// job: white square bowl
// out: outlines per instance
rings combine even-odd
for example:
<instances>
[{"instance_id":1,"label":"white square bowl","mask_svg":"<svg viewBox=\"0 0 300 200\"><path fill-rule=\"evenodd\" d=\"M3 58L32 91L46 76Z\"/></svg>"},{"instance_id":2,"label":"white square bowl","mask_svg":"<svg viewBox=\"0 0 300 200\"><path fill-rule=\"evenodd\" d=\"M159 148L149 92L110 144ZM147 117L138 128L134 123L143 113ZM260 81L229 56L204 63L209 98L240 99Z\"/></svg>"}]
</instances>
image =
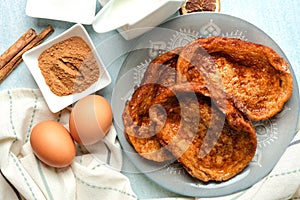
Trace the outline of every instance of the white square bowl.
<instances>
[{"instance_id":1,"label":"white square bowl","mask_svg":"<svg viewBox=\"0 0 300 200\"><path fill-rule=\"evenodd\" d=\"M84 97L101 89L105 87L111 83L111 78L102 61L98 54L97 55L96 49L93 43L84 27L80 24L76 24L69 29L64 32L51 40L40 45L24 53L22 57L27 67L31 73L42 93L47 103L50 110L55 113L63 109L73 103ZM49 87L46 83L38 64L38 58L42 52L49 48L55 44L62 41L74 36L79 36L88 44L92 51L96 59L97 63L99 67L100 73L99 79L87 89L80 93L74 93L70 95L66 96L59 96L55 94L51 91Z\"/></svg>"}]
</instances>

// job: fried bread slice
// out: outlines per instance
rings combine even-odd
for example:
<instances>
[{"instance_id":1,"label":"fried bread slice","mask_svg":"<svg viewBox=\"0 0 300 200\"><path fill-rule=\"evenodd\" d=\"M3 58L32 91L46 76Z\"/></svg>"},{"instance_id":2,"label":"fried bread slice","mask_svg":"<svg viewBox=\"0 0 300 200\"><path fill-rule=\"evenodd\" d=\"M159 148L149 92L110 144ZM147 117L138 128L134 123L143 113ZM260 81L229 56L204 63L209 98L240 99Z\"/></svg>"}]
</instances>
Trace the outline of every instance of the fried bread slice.
<instances>
[{"instance_id":1,"label":"fried bread slice","mask_svg":"<svg viewBox=\"0 0 300 200\"><path fill-rule=\"evenodd\" d=\"M130 101L129 100L125 106L123 114L124 132L126 137L129 142L134 148L138 154L147 159L152 160L157 162L161 162L173 159L173 157L167 150L162 147L157 138L155 129L156 125L151 122L149 115L149 110L153 103L152 102L156 94L157 88L152 85L148 84L140 87L135 91Z\"/></svg>"},{"instance_id":2,"label":"fried bread slice","mask_svg":"<svg viewBox=\"0 0 300 200\"><path fill-rule=\"evenodd\" d=\"M234 106L232 102L226 99L226 94L220 90L214 89L214 94L211 94L207 88L201 84L190 82L192 83L186 83L176 84L164 89L164 93L160 93L154 100L155 100L154 104L161 104L165 102L168 98L166 97L172 96L177 93L185 93L191 95L188 93L193 93L194 95L199 94L210 98L213 103L225 116L228 123L232 128L240 131L244 131L252 133L256 132L251 121L239 110Z\"/></svg>"},{"instance_id":3,"label":"fried bread slice","mask_svg":"<svg viewBox=\"0 0 300 200\"><path fill-rule=\"evenodd\" d=\"M228 123L224 114L213 105L211 99L200 94L181 92L175 92L174 91L166 95L166 93L162 94L163 97L159 98L160 106L156 106L150 111L153 119L161 129L157 134L157 138L159 138L161 143L171 152L184 167L190 175L205 182L210 181L223 181L229 179L242 171L252 159L255 154L257 143L255 131L239 130L233 129Z\"/></svg>"},{"instance_id":4,"label":"fried bread slice","mask_svg":"<svg viewBox=\"0 0 300 200\"><path fill-rule=\"evenodd\" d=\"M149 114L149 110L153 104L155 98L158 94L163 93L164 88L175 84L176 73L175 71L178 55L181 49L177 48L172 51L167 52L159 56L150 63L145 73L140 86L134 92L131 99L126 103L123 115L123 120L125 129L124 131L127 139L138 153L145 158L151 160L158 162L162 162L170 160L175 158L166 149L161 146L156 136L156 125L152 123ZM166 87L161 87L163 85Z\"/></svg>"},{"instance_id":5,"label":"fried bread slice","mask_svg":"<svg viewBox=\"0 0 300 200\"><path fill-rule=\"evenodd\" d=\"M263 120L271 117L278 113L292 94L293 84L289 64L272 49L266 46L240 40L241 39L217 37L203 38L195 40L185 46L181 53L177 63L178 79L179 82L196 82L207 87L211 94L216 89L225 91L227 100L233 102L234 106L244 113L252 120Z\"/></svg>"}]
</instances>

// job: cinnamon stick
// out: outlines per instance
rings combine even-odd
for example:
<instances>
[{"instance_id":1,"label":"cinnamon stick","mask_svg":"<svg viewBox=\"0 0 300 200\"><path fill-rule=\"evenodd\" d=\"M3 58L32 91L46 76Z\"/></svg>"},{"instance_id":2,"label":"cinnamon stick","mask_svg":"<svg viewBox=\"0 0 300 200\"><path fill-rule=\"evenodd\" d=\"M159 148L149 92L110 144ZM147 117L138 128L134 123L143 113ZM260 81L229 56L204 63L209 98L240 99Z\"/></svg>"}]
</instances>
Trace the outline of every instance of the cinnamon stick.
<instances>
[{"instance_id":1,"label":"cinnamon stick","mask_svg":"<svg viewBox=\"0 0 300 200\"><path fill-rule=\"evenodd\" d=\"M22 56L25 52L34 47L38 45L43 42L46 38L52 34L54 30L51 26L48 26L42 31L32 40L22 49L5 65L0 70L0 83L19 65L22 60Z\"/></svg>"},{"instance_id":2,"label":"cinnamon stick","mask_svg":"<svg viewBox=\"0 0 300 200\"><path fill-rule=\"evenodd\" d=\"M2 69L11 59L27 45L36 37L36 31L31 28L25 32L16 42L3 53L0 57L0 69Z\"/></svg>"}]
</instances>

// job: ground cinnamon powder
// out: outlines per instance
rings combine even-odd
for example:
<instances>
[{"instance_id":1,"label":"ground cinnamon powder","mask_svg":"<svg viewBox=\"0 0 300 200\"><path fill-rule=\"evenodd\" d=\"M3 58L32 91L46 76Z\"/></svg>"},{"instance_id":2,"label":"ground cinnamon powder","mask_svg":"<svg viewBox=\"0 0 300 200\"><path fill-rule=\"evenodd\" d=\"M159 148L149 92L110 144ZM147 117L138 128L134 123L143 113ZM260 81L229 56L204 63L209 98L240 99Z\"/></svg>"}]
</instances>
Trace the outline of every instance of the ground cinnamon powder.
<instances>
[{"instance_id":1,"label":"ground cinnamon powder","mask_svg":"<svg viewBox=\"0 0 300 200\"><path fill-rule=\"evenodd\" d=\"M86 42L80 37L74 36L55 44L46 50L39 56L38 61L39 67L41 71L46 83L49 87L51 91L55 94L59 96L64 96L69 95L75 93L79 93L83 91L89 87L98 80L100 75L100 71L95 58L90 48Z\"/></svg>"}]
</instances>

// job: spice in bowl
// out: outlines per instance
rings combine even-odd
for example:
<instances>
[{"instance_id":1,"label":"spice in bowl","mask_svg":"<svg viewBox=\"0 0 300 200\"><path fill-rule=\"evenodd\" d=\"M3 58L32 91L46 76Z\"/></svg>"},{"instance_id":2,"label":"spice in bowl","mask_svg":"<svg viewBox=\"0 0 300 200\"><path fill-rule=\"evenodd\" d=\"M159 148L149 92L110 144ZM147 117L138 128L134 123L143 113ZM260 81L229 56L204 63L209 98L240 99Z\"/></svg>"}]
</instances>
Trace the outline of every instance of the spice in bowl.
<instances>
[{"instance_id":1,"label":"spice in bowl","mask_svg":"<svg viewBox=\"0 0 300 200\"><path fill-rule=\"evenodd\" d=\"M67 39L57 43L47 49L39 56L38 60L38 64L46 83L49 87L52 92L58 96L65 96L73 94L82 92L85 90L98 80L100 75L100 71L96 60L89 45L80 37L74 36Z\"/></svg>"}]
</instances>

